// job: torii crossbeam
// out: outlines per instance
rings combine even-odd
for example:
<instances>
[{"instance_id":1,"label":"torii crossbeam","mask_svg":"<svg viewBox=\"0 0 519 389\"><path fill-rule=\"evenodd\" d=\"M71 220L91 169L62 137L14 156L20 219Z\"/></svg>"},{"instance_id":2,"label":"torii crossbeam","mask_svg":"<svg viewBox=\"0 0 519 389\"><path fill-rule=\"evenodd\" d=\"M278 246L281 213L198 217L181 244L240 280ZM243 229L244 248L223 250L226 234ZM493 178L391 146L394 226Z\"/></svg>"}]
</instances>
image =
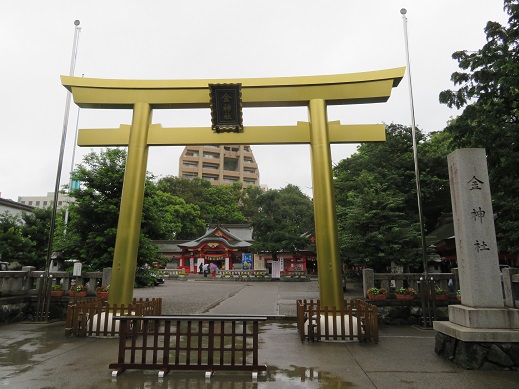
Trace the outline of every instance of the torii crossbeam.
<instances>
[{"instance_id":1,"label":"torii crossbeam","mask_svg":"<svg viewBox=\"0 0 519 389\"><path fill-rule=\"evenodd\" d=\"M321 306L340 307L344 301L341 282L341 265L339 251L330 144L385 141L385 129L383 124L345 125L327 120L327 105L341 105L385 102L390 96L392 88L397 86L403 77L405 67L369 72L322 76L210 80L123 80L95 79L61 76L62 83L73 95L75 103L82 108L133 109L132 124L113 129L79 129L78 146L128 146L128 152L113 263L110 299L111 304L128 304L132 301L137 258L148 151L149 146L157 145L286 144L310 144L311 150L314 207ZM151 124L152 110L157 109L210 108L209 84L241 83L243 107L272 107L307 106L309 110L309 122L299 122L294 126L245 126L241 133L215 133L210 127L164 128L159 124Z\"/></svg>"}]
</instances>

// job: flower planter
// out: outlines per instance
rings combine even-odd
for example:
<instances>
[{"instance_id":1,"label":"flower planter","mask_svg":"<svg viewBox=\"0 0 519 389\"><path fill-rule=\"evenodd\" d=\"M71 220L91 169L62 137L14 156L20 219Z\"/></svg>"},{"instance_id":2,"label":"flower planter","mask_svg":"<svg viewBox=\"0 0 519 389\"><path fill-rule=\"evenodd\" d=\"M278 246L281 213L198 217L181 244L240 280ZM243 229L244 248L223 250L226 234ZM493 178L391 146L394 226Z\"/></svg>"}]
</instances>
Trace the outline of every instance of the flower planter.
<instances>
[{"instance_id":1,"label":"flower planter","mask_svg":"<svg viewBox=\"0 0 519 389\"><path fill-rule=\"evenodd\" d=\"M70 291L69 294L70 297L85 297L87 296L87 292L85 291L80 292L76 292Z\"/></svg>"},{"instance_id":2,"label":"flower planter","mask_svg":"<svg viewBox=\"0 0 519 389\"><path fill-rule=\"evenodd\" d=\"M50 292L50 296L56 297L60 297L64 296L64 291L62 290L55 290L57 291L52 291Z\"/></svg>"},{"instance_id":3,"label":"flower planter","mask_svg":"<svg viewBox=\"0 0 519 389\"><path fill-rule=\"evenodd\" d=\"M414 295L402 294L396 294L396 300L414 300L415 298L415 296Z\"/></svg>"},{"instance_id":4,"label":"flower planter","mask_svg":"<svg viewBox=\"0 0 519 389\"><path fill-rule=\"evenodd\" d=\"M442 294L438 295L435 295L435 300L448 300L449 296L446 294Z\"/></svg>"},{"instance_id":5,"label":"flower planter","mask_svg":"<svg viewBox=\"0 0 519 389\"><path fill-rule=\"evenodd\" d=\"M379 294L375 295L369 294L368 296L369 300L373 301L377 301L386 300L387 296L386 294Z\"/></svg>"},{"instance_id":6,"label":"flower planter","mask_svg":"<svg viewBox=\"0 0 519 389\"><path fill-rule=\"evenodd\" d=\"M109 297L109 292L106 292L96 291L96 297L106 299Z\"/></svg>"}]
</instances>

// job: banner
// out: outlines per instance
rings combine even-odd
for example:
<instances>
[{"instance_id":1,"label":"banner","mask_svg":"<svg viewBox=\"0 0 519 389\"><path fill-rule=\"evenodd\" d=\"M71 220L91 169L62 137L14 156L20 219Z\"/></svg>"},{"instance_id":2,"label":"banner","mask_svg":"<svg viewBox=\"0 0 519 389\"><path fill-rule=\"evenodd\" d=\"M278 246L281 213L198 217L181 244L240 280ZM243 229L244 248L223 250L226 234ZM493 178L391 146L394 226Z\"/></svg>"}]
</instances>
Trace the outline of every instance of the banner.
<instances>
[{"instance_id":1,"label":"banner","mask_svg":"<svg viewBox=\"0 0 519 389\"><path fill-rule=\"evenodd\" d=\"M242 269L245 270L252 270L253 264L252 258L252 254L248 253L243 253L242 256Z\"/></svg>"}]
</instances>

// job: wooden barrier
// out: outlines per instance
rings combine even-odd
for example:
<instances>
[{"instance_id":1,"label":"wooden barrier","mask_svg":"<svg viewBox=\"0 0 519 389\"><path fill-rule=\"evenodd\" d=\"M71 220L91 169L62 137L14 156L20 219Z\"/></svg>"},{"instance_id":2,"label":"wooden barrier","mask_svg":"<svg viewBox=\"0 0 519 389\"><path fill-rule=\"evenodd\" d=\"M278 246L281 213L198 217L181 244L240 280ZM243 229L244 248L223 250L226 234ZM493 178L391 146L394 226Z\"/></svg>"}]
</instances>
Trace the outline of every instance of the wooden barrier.
<instances>
[{"instance_id":1,"label":"wooden barrier","mask_svg":"<svg viewBox=\"0 0 519 389\"><path fill-rule=\"evenodd\" d=\"M134 299L132 303L127 305L108 305L106 301L102 299L94 298L68 303L67 311L65 335L68 336L72 335L80 337L89 336L119 336L119 322L115 318L121 315L135 315L139 316L150 315L161 315L162 299Z\"/></svg>"},{"instance_id":2,"label":"wooden barrier","mask_svg":"<svg viewBox=\"0 0 519 389\"><path fill-rule=\"evenodd\" d=\"M266 365L258 364L259 334L259 322L266 321L266 317L200 316L150 316L144 317L126 316L116 317L121 321L118 360L108 366L113 370L112 376L116 376L127 369L136 369L159 370L158 376L162 377L172 370L204 370L208 378L215 370L238 371L251 371L254 379L260 371L266 371Z\"/></svg>"},{"instance_id":3,"label":"wooden barrier","mask_svg":"<svg viewBox=\"0 0 519 389\"><path fill-rule=\"evenodd\" d=\"M297 300L297 326L301 341L342 340L342 341L358 339L360 341L373 341L377 344L379 340L378 331L378 316L377 307L364 301L360 300L345 301L343 307L337 308L321 307L319 300L315 301L311 300Z\"/></svg>"}]
</instances>

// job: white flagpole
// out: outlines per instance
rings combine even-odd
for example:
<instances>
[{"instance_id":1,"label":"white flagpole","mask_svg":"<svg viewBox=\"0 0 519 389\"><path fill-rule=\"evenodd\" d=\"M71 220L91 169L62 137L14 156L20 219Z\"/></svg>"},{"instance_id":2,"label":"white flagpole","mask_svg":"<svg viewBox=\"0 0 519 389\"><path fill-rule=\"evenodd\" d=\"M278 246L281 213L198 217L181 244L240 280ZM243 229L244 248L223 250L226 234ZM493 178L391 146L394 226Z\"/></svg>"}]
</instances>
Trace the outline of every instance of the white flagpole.
<instances>
[{"instance_id":1,"label":"white flagpole","mask_svg":"<svg viewBox=\"0 0 519 389\"><path fill-rule=\"evenodd\" d=\"M412 125L412 131L413 151L415 174L417 197L419 220L421 236L422 260L423 261L425 286L427 290L429 290L428 286L429 284L428 265L426 247L423 212L420 182L420 175L418 163L416 132L415 120L414 103L412 85L411 69L410 62L408 41L406 9L402 8L400 11L403 19L404 35L406 58L408 75L409 97ZM427 324L431 320L426 320L425 311L424 313L424 327L432 326L432 322Z\"/></svg>"},{"instance_id":2,"label":"white flagpole","mask_svg":"<svg viewBox=\"0 0 519 389\"><path fill-rule=\"evenodd\" d=\"M56 221L56 217L61 176L68 124L71 99L71 92L67 91L65 109L62 132L61 144L56 177L50 227L49 232L49 238L46 261L43 283L40 287L40 291L38 294L38 303L37 320L42 321L48 320L48 316L50 299L50 287L49 282L50 262L52 254L53 239ZM69 73L70 77L74 75L77 54L79 35L81 29L79 20L74 20L75 27L72 54Z\"/></svg>"}]
</instances>

